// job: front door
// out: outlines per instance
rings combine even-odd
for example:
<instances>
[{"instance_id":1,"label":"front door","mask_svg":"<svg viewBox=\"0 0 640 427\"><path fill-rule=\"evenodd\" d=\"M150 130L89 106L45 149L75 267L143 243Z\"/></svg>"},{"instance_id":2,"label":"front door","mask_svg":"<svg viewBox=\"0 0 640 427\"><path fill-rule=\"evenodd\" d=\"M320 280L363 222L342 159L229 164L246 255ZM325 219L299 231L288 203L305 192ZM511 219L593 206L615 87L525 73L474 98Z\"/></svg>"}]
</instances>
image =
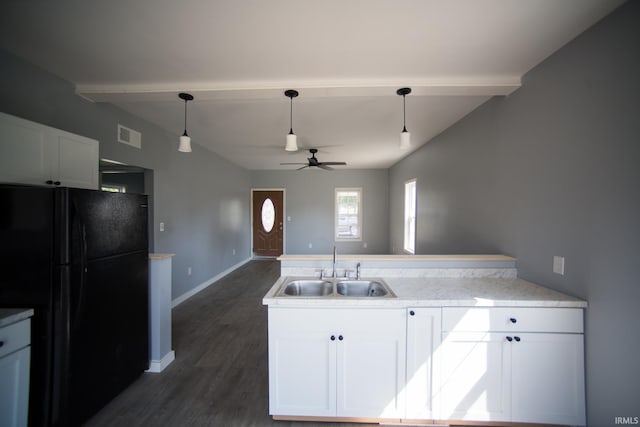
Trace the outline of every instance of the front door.
<instances>
[{"instance_id":1,"label":"front door","mask_svg":"<svg viewBox=\"0 0 640 427\"><path fill-rule=\"evenodd\" d=\"M253 253L257 256L280 256L283 252L283 190L254 190L252 197L253 212L252 216L253 234Z\"/></svg>"}]
</instances>

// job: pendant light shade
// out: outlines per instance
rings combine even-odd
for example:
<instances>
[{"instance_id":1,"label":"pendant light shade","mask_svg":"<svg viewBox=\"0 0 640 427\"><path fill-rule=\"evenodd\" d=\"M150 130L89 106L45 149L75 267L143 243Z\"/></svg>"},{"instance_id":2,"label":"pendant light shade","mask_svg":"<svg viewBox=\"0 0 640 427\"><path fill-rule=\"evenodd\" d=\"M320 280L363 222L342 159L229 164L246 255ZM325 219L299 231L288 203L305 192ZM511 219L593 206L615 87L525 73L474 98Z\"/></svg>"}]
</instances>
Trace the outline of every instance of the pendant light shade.
<instances>
[{"instance_id":1,"label":"pendant light shade","mask_svg":"<svg viewBox=\"0 0 640 427\"><path fill-rule=\"evenodd\" d=\"M294 90L288 90L284 92L285 96L290 97L290 133L286 136L286 140L285 151L298 151L297 140L297 136L294 134L292 126L292 104L293 98L298 96L298 91Z\"/></svg>"},{"instance_id":2,"label":"pendant light shade","mask_svg":"<svg viewBox=\"0 0 640 427\"><path fill-rule=\"evenodd\" d=\"M191 139L187 133L187 102L192 100L195 98L191 94L185 93L181 93L177 96L185 101L184 128L184 132L182 136L180 136L179 143L178 152L192 152L191 145Z\"/></svg>"},{"instance_id":3,"label":"pendant light shade","mask_svg":"<svg viewBox=\"0 0 640 427\"><path fill-rule=\"evenodd\" d=\"M410 132L408 132L405 127L405 129L401 132L400 137L400 149L404 150L409 149L411 144L410 139Z\"/></svg>"},{"instance_id":4,"label":"pendant light shade","mask_svg":"<svg viewBox=\"0 0 640 427\"><path fill-rule=\"evenodd\" d=\"M400 135L400 149L406 150L410 148L411 143L410 142L410 132L407 131L406 126L406 95L411 93L411 88L401 88L397 90L397 94L403 96L403 129Z\"/></svg>"},{"instance_id":5,"label":"pendant light shade","mask_svg":"<svg viewBox=\"0 0 640 427\"><path fill-rule=\"evenodd\" d=\"M192 151L191 146L191 138L187 135L185 134L179 137L179 144L178 151L183 152L190 152Z\"/></svg>"},{"instance_id":6,"label":"pendant light shade","mask_svg":"<svg viewBox=\"0 0 640 427\"><path fill-rule=\"evenodd\" d=\"M286 141L285 150L288 151L296 151L298 150L297 143L297 136L291 132L286 136Z\"/></svg>"}]
</instances>

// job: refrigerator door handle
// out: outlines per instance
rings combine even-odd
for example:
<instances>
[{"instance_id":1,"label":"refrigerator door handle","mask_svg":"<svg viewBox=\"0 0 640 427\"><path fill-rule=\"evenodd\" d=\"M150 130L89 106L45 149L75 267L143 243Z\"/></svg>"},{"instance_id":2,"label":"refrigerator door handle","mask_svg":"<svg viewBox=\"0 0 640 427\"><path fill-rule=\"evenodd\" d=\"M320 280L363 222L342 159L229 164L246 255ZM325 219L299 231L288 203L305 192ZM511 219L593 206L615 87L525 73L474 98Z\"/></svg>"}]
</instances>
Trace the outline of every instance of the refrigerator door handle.
<instances>
[{"instance_id":1,"label":"refrigerator door handle","mask_svg":"<svg viewBox=\"0 0 640 427\"><path fill-rule=\"evenodd\" d=\"M87 249L86 228L81 216L80 211L77 207L75 201L73 203L76 215L76 224L78 228L80 241L79 274L78 294L76 301L75 314L72 316L73 320L73 325L78 325L82 318L84 310L85 290L87 271Z\"/></svg>"}]
</instances>

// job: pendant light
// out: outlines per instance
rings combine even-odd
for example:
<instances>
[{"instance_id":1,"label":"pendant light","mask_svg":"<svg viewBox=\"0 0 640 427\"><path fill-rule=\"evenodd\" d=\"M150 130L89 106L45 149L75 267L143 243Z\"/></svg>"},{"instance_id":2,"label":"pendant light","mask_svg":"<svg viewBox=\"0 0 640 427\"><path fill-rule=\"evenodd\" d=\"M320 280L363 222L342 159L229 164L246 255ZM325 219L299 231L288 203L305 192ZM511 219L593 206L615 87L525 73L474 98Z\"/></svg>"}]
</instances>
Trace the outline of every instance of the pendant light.
<instances>
[{"instance_id":1,"label":"pendant light","mask_svg":"<svg viewBox=\"0 0 640 427\"><path fill-rule=\"evenodd\" d=\"M298 91L294 90L285 90L284 95L290 98L290 133L286 136L286 140L285 151L298 151L297 142L297 136L293 133L292 124L292 104L293 98L298 96Z\"/></svg>"},{"instance_id":2,"label":"pendant light","mask_svg":"<svg viewBox=\"0 0 640 427\"><path fill-rule=\"evenodd\" d=\"M180 136L179 142L179 146L178 151L183 152L192 152L190 141L191 143L191 138L188 136L186 122L187 124L187 102L193 100L194 98L191 94L187 93L179 93L178 97L185 101L185 111L184 120L185 124L184 128L184 132L182 136Z\"/></svg>"},{"instance_id":3,"label":"pendant light","mask_svg":"<svg viewBox=\"0 0 640 427\"><path fill-rule=\"evenodd\" d=\"M403 96L403 129L400 135L400 149L410 149L410 134L406 128L406 95L411 93L411 88L401 88L397 90L397 94Z\"/></svg>"}]
</instances>

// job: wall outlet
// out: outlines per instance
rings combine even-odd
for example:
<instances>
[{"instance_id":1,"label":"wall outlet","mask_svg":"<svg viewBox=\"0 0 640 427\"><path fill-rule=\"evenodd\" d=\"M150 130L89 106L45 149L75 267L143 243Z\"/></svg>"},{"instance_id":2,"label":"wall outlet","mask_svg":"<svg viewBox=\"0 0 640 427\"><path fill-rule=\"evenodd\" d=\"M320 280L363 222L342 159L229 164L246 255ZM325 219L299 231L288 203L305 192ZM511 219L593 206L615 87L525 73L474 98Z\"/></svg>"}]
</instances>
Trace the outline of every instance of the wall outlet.
<instances>
[{"instance_id":1,"label":"wall outlet","mask_svg":"<svg viewBox=\"0 0 640 427\"><path fill-rule=\"evenodd\" d=\"M367 248L368 247L367 242L364 242L363 245L364 248Z\"/></svg>"},{"instance_id":2,"label":"wall outlet","mask_svg":"<svg viewBox=\"0 0 640 427\"><path fill-rule=\"evenodd\" d=\"M312 243L309 243L308 246L308 248L312 248Z\"/></svg>"},{"instance_id":3,"label":"wall outlet","mask_svg":"<svg viewBox=\"0 0 640 427\"><path fill-rule=\"evenodd\" d=\"M160 232L164 232L165 228L165 226L164 222L160 222L159 225L159 230Z\"/></svg>"},{"instance_id":4,"label":"wall outlet","mask_svg":"<svg viewBox=\"0 0 640 427\"><path fill-rule=\"evenodd\" d=\"M564 257L558 256L554 256L553 259L553 272L557 274L564 275L564 271L565 261Z\"/></svg>"},{"instance_id":5,"label":"wall outlet","mask_svg":"<svg viewBox=\"0 0 640 427\"><path fill-rule=\"evenodd\" d=\"M189 277L192 273L192 269L193 268L189 267L187 269L187 274Z\"/></svg>"},{"instance_id":6,"label":"wall outlet","mask_svg":"<svg viewBox=\"0 0 640 427\"><path fill-rule=\"evenodd\" d=\"M236 255L236 250L234 249L232 249L232 255Z\"/></svg>"}]
</instances>

